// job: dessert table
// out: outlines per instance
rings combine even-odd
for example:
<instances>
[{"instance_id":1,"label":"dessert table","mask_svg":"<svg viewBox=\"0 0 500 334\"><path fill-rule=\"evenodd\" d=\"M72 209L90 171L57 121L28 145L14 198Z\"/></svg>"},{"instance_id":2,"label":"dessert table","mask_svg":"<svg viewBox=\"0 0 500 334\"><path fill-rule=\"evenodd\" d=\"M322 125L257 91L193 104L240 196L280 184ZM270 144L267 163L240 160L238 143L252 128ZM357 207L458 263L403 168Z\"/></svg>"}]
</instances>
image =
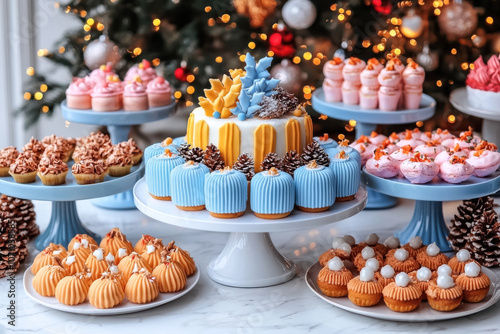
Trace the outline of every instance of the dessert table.
<instances>
[{"instance_id":1,"label":"dessert table","mask_svg":"<svg viewBox=\"0 0 500 334\"><path fill-rule=\"evenodd\" d=\"M365 211L343 221L321 227L296 231L271 233L275 246L297 265L297 276L284 284L258 289L233 288L215 283L207 275L207 265L223 248L229 235L224 233L196 231L163 224L148 217L136 210L122 211L111 211L94 207L89 200L76 202L81 218L89 229L102 235L115 226L122 230L134 244L144 232L160 237L167 241L174 239L179 246L190 250L201 272L201 279L195 288L183 298L168 304L142 312L119 316L103 316L77 315L52 310L32 302L24 292L22 285L23 272L32 261L35 251L33 242L29 243L31 254L16 277L16 327L12 328L7 323L6 311L0 313L0 334L12 332L23 333L39 330L44 333L120 333L155 332L161 328L180 333L302 333L306 332L329 333L427 333L432 332L461 333L469 331L482 332L498 330L499 303L480 313L460 319L428 323L409 323L378 320L350 313L326 304L309 290L304 281L305 272L330 245L332 238L349 233L360 241L373 232L378 233L382 240L401 228L411 219L414 209L414 200L400 200L400 205L387 210ZM50 203L35 201L38 222L43 232L48 224L50 216ZM9 301L6 292L9 286L8 279L0 279L0 306L4 311ZM451 219L459 202L443 202L443 212L446 223ZM500 269L495 269L495 273L500 273Z\"/></svg>"}]
</instances>

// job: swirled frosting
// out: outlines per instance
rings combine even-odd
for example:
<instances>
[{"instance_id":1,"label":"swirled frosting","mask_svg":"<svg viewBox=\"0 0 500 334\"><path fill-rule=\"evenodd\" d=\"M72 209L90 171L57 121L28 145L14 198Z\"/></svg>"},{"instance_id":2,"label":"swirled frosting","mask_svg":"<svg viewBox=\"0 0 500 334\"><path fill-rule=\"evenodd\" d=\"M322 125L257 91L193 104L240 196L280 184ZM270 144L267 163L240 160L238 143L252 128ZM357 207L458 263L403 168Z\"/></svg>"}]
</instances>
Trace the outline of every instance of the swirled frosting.
<instances>
[{"instance_id":1,"label":"swirled frosting","mask_svg":"<svg viewBox=\"0 0 500 334\"><path fill-rule=\"evenodd\" d=\"M28 151L29 152L24 152L20 154L10 166L10 172L17 174L21 174L30 173L36 171L38 167L39 157L33 153Z\"/></svg>"},{"instance_id":2,"label":"swirled frosting","mask_svg":"<svg viewBox=\"0 0 500 334\"><path fill-rule=\"evenodd\" d=\"M92 83L91 85L89 81L87 81L83 78L74 78L72 83L69 86L66 91L66 94L71 95L90 95L93 89Z\"/></svg>"},{"instance_id":3,"label":"swirled frosting","mask_svg":"<svg viewBox=\"0 0 500 334\"><path fill-rule=\"evenodd\" d=\"M0 150L0 167L9 167L15 160L19 155L19 153L15 147L11 146Z\"/></svg>"},{"instance_id":4,"label":"swirled frosting","mask_svg":"<svg viewBox=\"0 0 500 334\"><path fill-rule=\"evenodd\" d=\"M129 154L127 154L124 152L114 151L108 158L106 161L109 166L123 166L132 165L132 160Z\"/></svg>"},{"instance_id":5,"label":"swirled frosting","mask_svg":"<svg viewBox=\"0 0 500 334\"><path fill-rule=\"evenodd\" d=\"M23 152L30 151L34 152L35 154L40 155L44 152L45 148L42 142L41 142L33 137L32 137L28 143L23 147Z\"/></svg>"},{"instance_id":6,"label":"swirled frosting","mask_svg":"<svg viewBox=\"0 0 500 334\"><path fill-rule=\"evenodd\" d=\"M67 149L61 146L59 146L55 144L47 145L42 157L47 157L53 159L63 160L66 156Z\"/></svg>"},{"instance_id":7,"label":"swirled frosting","mask_svg":"<svg viewBox=\"0 0 500 334\"><path fill-rule=\"evenodd\" d=\"M466 83L469 87L476 89L488 91L499 92L500 90L500 62L498 56L494 55L490 57L486 65L481 55L474 63L474 67L467 76Z\"/></svg>"},{"instance_id":8,"label":"swirled frosting","mask_svg":"<svg viewBox=\"0 0 500 334\"><path fill-rule=\"evenodd\" d=\"M98 160L100 159L99 150L99 146L94 144L88 144L84 146L78 146L73 154L73 158L75 159L82 160Z\"/></svg>"},{"instance_id":9,"label":"swirled frosting","mask_svg":"<svg viewBox=\"0 0 500 334\"><path fill-rule=\"evenodd\" d=\"M52 174L57 175L68 171L69 169L66 163L59 159L49 158L50 157L46 157L42 158L38 166L38 172L43 175L50 174Z\"/></svg>"},{"instance_id":10,"label":"swirled frosting","mask_svg":"<svg viewBox=\"0 0 500 334\"><path fill-rule=\"evenodd\" d=\"M171 92L171 88L168 82L162 77L157 77L150 81L147 85L147 93L160 94L170 94Z\"/></svg>"},{"instance_id":11,"label":"swirled frosting","mask_svg":"<svg viewBox=\"0 0 500 334\"><path fill-rule=\"evenodd\" d=\"M92 97L112 97L117 95L121 93L118 91L115 85L111 85L111 84L107 82L102 82L104 83L98 83L94 88L91 94Z\"/></svg>"},{"instance_id":12,"label":"swirled frosting","mask_svg":"<svg viewBox=\"0 0 500 334\"><path fill-rule=\"evenodd\" d=\"M146 87L141 82L135 81L133 81L125 85L124 90L124 96L131 96L136 97L145 96L147 95L146 91Z\"/></svg>"},{"instance_id":13,"label":"swirled frosting","mask_svg":"<svg viewBox=\"0 0 500 334\"><path fill-rule=\"evenodd\" d=\"M142 150L138 147L135 141L131 138L127 141L124 141L119 143L115 146L116 150L123 151L129 154L134 155L142 154Z\"/></svg>"},{"instance_id":14,"label":"swirled frosting","mask_svg":"<svg viewBox=\"0 0 500 334\"><path fill-rule=\"evenodd\" d=\"M72 166L72 173L75 174L92 174L101 175L106 172L108 168L105 162L101 160L96 161L90 160L82 160Z\"/></svg>"}]
</instances>

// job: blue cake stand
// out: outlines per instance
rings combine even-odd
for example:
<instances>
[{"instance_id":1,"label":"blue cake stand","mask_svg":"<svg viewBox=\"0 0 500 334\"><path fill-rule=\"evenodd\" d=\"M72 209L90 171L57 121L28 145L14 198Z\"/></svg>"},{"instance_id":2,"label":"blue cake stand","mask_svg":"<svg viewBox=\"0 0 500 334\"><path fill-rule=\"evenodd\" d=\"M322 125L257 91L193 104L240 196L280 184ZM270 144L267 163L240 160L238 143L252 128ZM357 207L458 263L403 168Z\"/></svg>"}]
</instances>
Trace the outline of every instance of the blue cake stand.
<instances>
[{"instance_id":1,"label":"blue cake stand","mask_svg":"<svg viewBox=\"0 0 500 334\"><path fill-rule=\"evenodd\" d=\"M403 198L415 200L415 208L413 216L408 226L395 235L400 238L402 244L408 242L413 236L420 236L425 244L436 243L442 251L452 251L447 238L449 230L443 218L442 201L450 201L470 199L492 194L500 189L500 170L490 176L484 178L472 177L465 182L458 184L451 184L436 178L428 184L413 184L401 176L388 179L381 178L369 173L363 168L364 178L367 186L379 192L392 195Z\"/></svg>"},{"instance_id":2,"label":"blue cake stand","mask_svg":"<svg viewBox=\"0 0 500 334\"><path fill-rule=\"evenodd\" d=\"M312 105L315 110L330 117L346 121L352 120L356 120L356 138L362 135L370 136L371 132L376 130L377 124L401 124L412 123L428 119L434 115L436 105L436 101L428 95L423 94L421 104L419 109L412 110L384 111L377 109L363 109L358 105L347 105L341 102L327 102L322 87L314 91L312 98ZM393 197L378 193L369 188L368 191L368 198L367 209L380 209L392 207L397 204L397 199Z\"/></svg>"},{"instance_id":3,"label":"blue cake stand","mask_svg":"<svg viewBox=\"0 0 500 334\"><path fill-rule=\"evenodd\" d=\"M89 109L72 109L67 107L66 101L61 102L62 115L66 120L77 123L107 126L113 144L128 140L128 138L131 126L161 120L174 115L176 103L174 102L164 107L151 108L143 111L124 111L124 110L109 112L100 112ZM126 191L110 196L93 201L93 205L108 209L135 209L135 206L131 186ZM175 101L173 97L171 101Z\"/></svg>"},{"instance_id":4,"label":"blue cake stand","mask_svg":"<svg viewBox=\"0 0 500 334\"><path fill-rule=\"evenodd\" d=\"M136 181L140 179L144 173L144 164L132 167L131 173L125 176L119 178L115 177L106 176L105 181L101 183L85 185L78 185L71 171L67 174L66 180L66 184L58 186L44 186L38 177L35 183L25 184L16 183L12 177L4 177L0 178L0 193L15 197L23 198L33 200L48 201L52 201L52 209L51 218L48 226L44 232L37 238L35 244L37 249L42 250L51 242L58 244L67 245L75 235L84 233L92 236L96 241L101 240L99 236L85 228L82 224L77 213L76 200L81 200L108 196L125 191L132 188Z\"/></svg>"}]
</instances>

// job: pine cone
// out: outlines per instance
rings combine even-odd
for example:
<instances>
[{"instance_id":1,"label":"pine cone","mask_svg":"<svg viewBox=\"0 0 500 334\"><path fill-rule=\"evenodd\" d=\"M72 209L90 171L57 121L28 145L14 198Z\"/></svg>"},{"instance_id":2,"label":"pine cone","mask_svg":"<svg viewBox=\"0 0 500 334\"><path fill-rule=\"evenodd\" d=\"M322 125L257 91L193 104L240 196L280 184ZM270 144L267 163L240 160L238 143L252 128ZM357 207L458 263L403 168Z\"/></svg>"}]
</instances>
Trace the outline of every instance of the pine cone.
<instances>
[{"instance_id":1,"label":"pine cone","mask_svg":"<svg viewBox=\"0 0 500 334\"><path fill-rule=\"evenodd\" d=\"M276 153L271 152L265 157L261 164L261 171L266 171L274 167L279 170L281 170L282 162L282 161L278 156Z\"/></svg>"},{"instance_id":2,"label":"pine cone","mask_svg":"<svg viewBox=\"0 0 500 334\"><path fill-rule=\"evenodd\" d=\"M328 167L330 163L330 159L325 151L319 144L317 141L313 140L310 144L307 145L302 154L301 157L302 164L305 165L309 163L310 161L315 160L318 165L322 165Z\"/></svg>"},{"instance_id":3,"label":"pine cone","mask_svg":"<svg viewBox=\"0 0 500 334\"><path fill-rule=\"evenodd\" d=\"M204 153L202 163L208 167L211 173L212 172L221 169L225 168L225 163L221 156L220 151L215 145L211 144L209 145L208 145Z\"/></svg>"},{"instance_id":4,"label":"pine cone","mask_svg":"<svg viewBox=\"0 0 500 334\"><path fill-rule=\"evenodd\" d=\"M468 237L468 241L465 248L472 252L471 253L474 259L484 266L489 267L498 266L500 263L500 224L498 221L498 216L495 211L484 211L479 219L473 222L472 228Z\"/></svg>"},{"instance_id":5,"label":"pine cone","mask_svg":"<svg viewBox=\"0 0 500 334\"><path fill-rule=\"evenodd\" d=\"M267 119L278 118L288 113L292 112L296 109L299 104L299 100L294 94L288 93L285 89L281 87L277 87L275 90L277 93L273 95L265 96L260 104L261 108L255 112L255 116L263 119Z\"/></svg>"},{"instance_id":6,"label":"pine cone","mask_svg":"<svg viewBox=\"0 0 500 334\"><path fill-rule=\"evenodd\" d=\"M203 159L204 153L204 152L201 148L197 147L189 148L189 144L185 143L186 144L182 144L178 150L179 155L187 162L188 161L193 161L199 163L201 163Z\"/></svg>"},{"instance_id":7,"label":"pine cone","mask_svg":"<svg viewBox=\"0 0 500 334\"><path fill-rule=\"evenodd\" d=\"M293 150L286 153L282 160L282 170L287 173L291 175L293 177L296 169L302 166L302 163L300 155L294 150Z\"/></svg>"},{"instance_id":8,"label":"pine cone","mask_svg":"<svg viewBox=\"0 0 500 334\"><path fill-rule=\"evenodd\" d=\"M254 160L253 159L249 154L245 153L243 153L238 157L237 161L233 164L233 169L241 172L245 174L247 181L251 181L251 180L255 174L254 164Z\"/></svg>"}]
</instances>

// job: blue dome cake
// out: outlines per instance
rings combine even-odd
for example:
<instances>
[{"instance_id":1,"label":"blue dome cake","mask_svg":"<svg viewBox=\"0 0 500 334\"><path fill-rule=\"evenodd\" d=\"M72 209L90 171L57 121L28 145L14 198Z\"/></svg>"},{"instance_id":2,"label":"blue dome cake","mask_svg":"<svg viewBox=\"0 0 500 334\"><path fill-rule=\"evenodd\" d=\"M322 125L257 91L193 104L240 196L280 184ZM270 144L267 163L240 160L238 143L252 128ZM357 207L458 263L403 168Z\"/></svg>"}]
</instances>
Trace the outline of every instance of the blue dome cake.
<instances>
[{"instance_id":1,"label":"blue dome cake","mask_svg":"<svg viewBox=\"0 0 500 334\"><path fill-rule=\"evenodd\" d=\"M164 149L163 153L152 157L150 163L147 164L146 169L146 179L149 192L152 197L159 200L171 200L171 186L170 175L172 170L179 165L184 164L184 159L172 152L168 149Z\"/></svg>"},{"instance_id":2,"label":"blue dome cake","mask_svg":"<svg viewBox=\"0 0 500 334\"><path fill-rule=\"evenodd\" d=\"M156 143L149 146L145 149L144 154L144 161L146 166L149 159L157 155L164 153L165 149L169 149L172 153L178 154L177 148L180 146L173 144L172 138L168 137L160 143Z\"/></svg>"},{"instance_id":3,"label":"blue dome cake","mask_svg":"<svg viewBox=\"0 0 500 334\"><path fill-rule=\"evenodd\" d=\"M193 162L192 160L178 166L173 169L170 176L171 190L171 201L180 209L188 211L196 211L203 210L205 206L204 183L205 185L205 174L209 173L209 169L205 165Z\"/></svg>"},{"instance_id":4,"label":"blue dome cake","mask_svg":"<svg viewBox=\"0 0 500 334\"><path fill-rule=\"evenodd\" d=\"M359 188L360 180L360 171L358 162L353 159L344 151L340 151L336 156L332 158L329 168L331 168L335 176L336 192L336 201L348 201L353 200Z\"/></svg>"},{"instance_id":5,"label":"blue dome cake","mask_svg":"<svg viewBox=\"0 0 500 334\"><path fill-rule=\"evenodd\" d=\"M313 140L316 140L322 148L326 150L328 149L337 147L339 145L331 138L329 138L329 136L326 132L323 136L315 137L313 137Z\"/></svg>"},{"instance_id":6,"label":"blue dome cake","mask_svg":"<svg viewBox=\"0 0 500 334\"><path fill-rule=\"evenodd\" d=\"M205 177L205 202L206 208L212 216L219 218L234 218L242 216L246 209L248 190L248 184L245 174L242 173L229 167L213 172Z\"/></svg>"},{"instance_id":7,"label":"blue dome cake","mask_svg":"<svg viewBox=\"0 0 500 334\"><path fill-rule=\"evenodd\" d=\"M359 166L359 171L361 168L361 156L359 152L355 149L349 146L348 147L349 141L346 139L342 139L344 140L341 140L336 148L331 148L327 150L326 151L326 152L330 158L331 159L335 157L340 151L345 151L346 154L357 162Z\"/></svg>"},{"instance_id":8,"label":"blue dome cake","mask_svg":"<svg viewBox=\"0 0 500 334\"><path fill-rule=\"evenodd\" d=\"M280 171L273 167L271 169L259 173L254 176L251 181L251 193L250 197L251 209L258 218L273 219L283 218L289 215L294 208L295 196L294 182L292 177L288 174Z\"/></svg>"},{"instance_id":9,"label":"blue dome cake","mask_svg":"<svg viewBox=\"0 0 500 334\"><path fill-rule=\"evenodd\" d=\"M335 180L335 176L333 172L330 168L316 164L315 159L307 165L299 168L294 172L295 194L295 203L299 210L309 212L319 212L327 210L335 201L336 195Z\"/></svg>"}]
</instances>

